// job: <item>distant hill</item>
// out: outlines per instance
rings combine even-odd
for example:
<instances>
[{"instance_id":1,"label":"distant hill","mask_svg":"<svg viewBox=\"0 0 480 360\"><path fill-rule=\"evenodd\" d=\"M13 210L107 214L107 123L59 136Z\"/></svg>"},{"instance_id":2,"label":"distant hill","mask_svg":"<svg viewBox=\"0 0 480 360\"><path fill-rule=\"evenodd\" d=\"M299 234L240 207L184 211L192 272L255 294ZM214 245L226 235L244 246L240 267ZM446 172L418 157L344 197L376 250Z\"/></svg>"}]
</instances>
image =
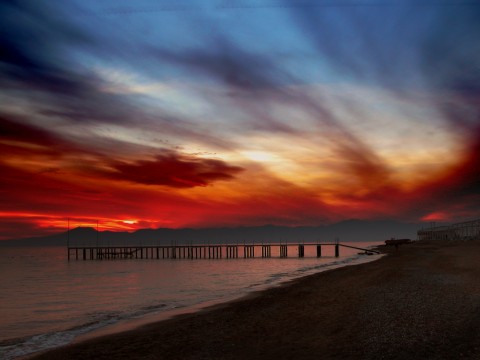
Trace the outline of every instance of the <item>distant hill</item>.
<instances>
[{"instance_id":1,"label":"distant hill","mask_svg":"<svg viewBox=\"0 0 480 360\"><path fill-rule=\"evenodd\" d=\"M342 242L359 241L382 241L394 237L416 239L416 232L423 225L389 220L376 221L348 220L329 225L319 226L288 227L269 225L254 227L217 228L189 229L169 229L165 228L155 229L141 229L134 232L122 232L102 231L97 234L96 230L92 228L79 227L63 233L42 237L0 241L0 246L66 246L68 241L71 246L117 245L116 246L139 244L144 245L168 245L174 243L180 244L235 243L284 242L319 241L317 240L332 241L338 237Z\"/></svg>"}]
</instances>

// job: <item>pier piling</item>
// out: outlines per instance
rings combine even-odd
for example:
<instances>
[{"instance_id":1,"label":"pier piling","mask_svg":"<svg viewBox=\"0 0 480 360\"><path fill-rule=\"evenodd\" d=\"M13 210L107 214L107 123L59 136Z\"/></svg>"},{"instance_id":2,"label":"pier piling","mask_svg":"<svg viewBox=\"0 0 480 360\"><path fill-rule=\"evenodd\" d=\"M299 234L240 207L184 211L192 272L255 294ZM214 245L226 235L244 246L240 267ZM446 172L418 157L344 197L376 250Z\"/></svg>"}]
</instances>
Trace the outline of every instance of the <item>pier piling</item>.
<instances>
[{"instance_id":1,"label":"pier piling","mask_svg":"<svg viewBox=\"0 0 480 360\"><path fill-rule=\"evenodd\" d=\"M298 256L301 258L305 257L304 256L304 245L298 245Z\"/></svg>"}]
</instances>

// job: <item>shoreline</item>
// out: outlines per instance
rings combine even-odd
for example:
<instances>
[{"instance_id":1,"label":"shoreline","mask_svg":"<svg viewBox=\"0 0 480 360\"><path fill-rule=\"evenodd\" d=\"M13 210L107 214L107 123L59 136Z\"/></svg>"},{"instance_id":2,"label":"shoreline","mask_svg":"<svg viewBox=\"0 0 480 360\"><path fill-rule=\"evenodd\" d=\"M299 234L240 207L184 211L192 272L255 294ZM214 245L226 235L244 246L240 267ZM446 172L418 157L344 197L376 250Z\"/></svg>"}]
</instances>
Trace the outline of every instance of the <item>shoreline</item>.
<instances>
[{"instance_id":1,"label":"shoreline","mask_svg":"<svg viewBox=\"0 0 480 360\"><path fill-rule=\"evenodd\" d=\"M299 278L285 285L265 290L248 297L217 305L195 313L181 315L124 332L98 337L33 355L31 359L82 359L86 358L107 359L113 358L124 359L195 359L202 358L235 359L253 358L264 359L293 358L299 359L330 358L408 358L412 359L431 358L478 358L480 354L480 337L475 330L480 326L480 287L477 280L480 275L480 243L471 242L419 242L401 246L397 252L394 248L380 247L389 255L376 261L329 270Z\"/></svg>"},{"instance_id":2,"label":"shoreline","mask_svg":"<svg viewBox=\"0 0 480 360\"><path fill-rule=\"evenodd\" d=\"M175 318L181 316L205 312L233 304L239 301L246 300L260 295L264 292L273 288L287 286L294 282L306 277L328 271L332 271L343 267L359 265L378 260L385 255L383 254L362 257L358 257L353 260L346 262L348 259L327 264L320 270L317 269L315 273L308 274L290 279L271 285L265 284L252 291L239 295L211 300L203 302L190 306L182 308L177 308L152 314L145 315L139 318L129 319L125 319L115 324L109 325L78 336L67 346L89 340L108 335L112 335L127 331L135 330L140 327ZM31 357L38 355L39 353L28 355ZM42 353L50 350L46 349Z\"/></svg>"}]
</instances>

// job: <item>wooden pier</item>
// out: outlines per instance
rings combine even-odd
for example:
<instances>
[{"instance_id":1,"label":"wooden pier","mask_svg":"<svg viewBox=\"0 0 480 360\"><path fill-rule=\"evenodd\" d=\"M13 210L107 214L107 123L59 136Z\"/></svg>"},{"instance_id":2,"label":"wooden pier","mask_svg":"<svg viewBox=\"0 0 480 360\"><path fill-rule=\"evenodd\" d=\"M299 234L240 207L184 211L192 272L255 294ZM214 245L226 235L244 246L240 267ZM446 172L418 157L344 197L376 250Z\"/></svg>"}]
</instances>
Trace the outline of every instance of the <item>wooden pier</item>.
<instances>
[{"instance_id":1,"label":"wooden pier","mask_svg":"<svg viewBox=\"0 0 480 360\"><path fill-rule=\"evenodd\" d=\"M127 259L219 259L224 258L228 259L247 258L255 258L255 257L268 258L272 258L272 249L276 250L279 258L288 258L288 254L293 252L297 249L296 255L300 258L305 257L305 249L312 247L316 248L316 258L322 257L322 247L329 246L334 246L334 257L340 257L340 247L350 248L362 251L367 254L378 254L379 251L334 242L332 243L312 243L290 244L280 243L258 244L245 244L241 245L229 244L193 245L127 246L67 246L67 256L68 260L104 260Z\"/></svg>"}]
</instances>

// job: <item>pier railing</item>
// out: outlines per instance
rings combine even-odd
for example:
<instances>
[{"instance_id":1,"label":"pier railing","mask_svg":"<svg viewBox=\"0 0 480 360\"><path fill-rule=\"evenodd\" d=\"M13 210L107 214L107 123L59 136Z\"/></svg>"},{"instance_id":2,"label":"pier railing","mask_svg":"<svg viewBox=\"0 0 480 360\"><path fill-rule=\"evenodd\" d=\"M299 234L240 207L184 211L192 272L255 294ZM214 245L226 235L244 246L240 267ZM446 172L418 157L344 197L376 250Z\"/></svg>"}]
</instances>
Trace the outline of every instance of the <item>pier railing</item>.
<instances>
[{"instance_id":1,"label":"pier railing","mask_svg":"<svg viewBox=\"0 0 480 360\"><path fill-rule=\"evenodd\" d=\"M179 245L175 244L169 245L131 246L67 246L67 256L68 260L103 260L126 259L218 259L253 258L257 257L266 258L272 258L272 249L274 249L279 258L288 258L294 252L296 257L304 258L306 253L304 249L314 247L313 251L317 258L322 257L322 247L329 246L334 246L334 257L340 257L340 247L356 249L368 254L380 253L379 251L350 245L342 244L338 242L333 242L329 243L293 243L243 244L241 245L237 244Z\"/></svg>"}]
</instances>

